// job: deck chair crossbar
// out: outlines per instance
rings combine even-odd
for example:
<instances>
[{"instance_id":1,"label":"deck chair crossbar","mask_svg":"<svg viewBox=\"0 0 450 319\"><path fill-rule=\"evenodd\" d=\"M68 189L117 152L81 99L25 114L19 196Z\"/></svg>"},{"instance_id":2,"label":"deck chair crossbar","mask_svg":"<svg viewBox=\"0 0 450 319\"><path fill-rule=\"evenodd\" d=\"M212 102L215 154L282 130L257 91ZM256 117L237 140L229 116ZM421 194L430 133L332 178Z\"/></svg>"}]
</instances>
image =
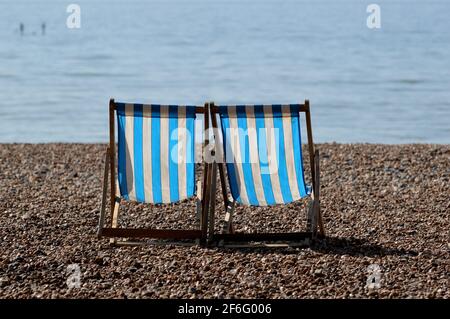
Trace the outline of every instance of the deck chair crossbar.
<instances>
[{"instance_id":1,"label":"deck chair crossbar","mask_svg":"<svg viewBox=\"0 0 450 319\"><path fill-rule=\"evenodd\" d=\"M207 219L207 211L210 205L211 195L208 180L213 175L212 164L204 165L202 181L195 184L195 140L194 136L195 128L195 119L198 114L204 114L205 124L209 117L208 106L168 106L118 103L111 99L109 103L109 144L107 148L104 172L103 193L98 229L98 237L109 237L111 244L127 243L127 241L117 241L118 238L138 239L147 238L162 240L195 240L201 243L206 241L208 228ZM197 196L197 217L199 221L199 227L195 229L159 229L137 228L119 228L118 223L120 204L122 200L130 200L144 203L163 204L176 202ZM178 137L177 143L193 143L186 147L187 164L161 163L164 159L156 158L155 154L168 156L166 144L172 143L172 137L168 138L179 123L184 124L186 131L191 131L192 135L187 142L188 137ZM109 179L110 224L105 227L108 181ZM118 148L117 166L116 159L115 122L117 118L118 125ZM203 149L209 142L206 136L203 142ZM147 143L152 145L145 149ZM160 134L154 138L154 134Z\"/></svg>"},{"instance_id":2,"label":"deck chair crossbar","mask_svg":"<svg viewBox=\"0 0 450 319\"><path fill-rule=\"evenodd\" d=\"M291 242L309 240L325 234L322 216L320 209L319 191L320 187L319 152L314 149L309 101L305 100L304 104L278 105L265 105L217 106L211 101L208 106L210 110L215 142L215 153L225 157L230 150L229 146L231 137L227 136L225 129L247 126L255 128L276 125L274 121L268 121L268 117L279 117L276 122L285 128L281 137L290 148L289 153L296 158L288 158L287 154L283 153L286 164L283 175L288 176L289 184L285 181L281 181L277 187L278 193L274 190L266 191L266 185L270 184L274 175L268 174L264 176L260 173L260 165L255 168L251 164L244 167L236 164L241 152L260 154L259 145L260 139L254 136L254 140L242 141L241 135L234 149L231 147L234 162L223 164L223 158L217 163L221 185L225 211L225 225L221 233L216 233L214 229L210 230L209 242L225 243L230 242L274 242L287 241ZM233 226L233 213L236 205L253 206L262 206L288 203L307 196L311 197L307 210L307 228L305 232L276 233L236 233ZM306 120L307 137L312 187L308 190L304 181L301 149L300 118L300 113L304 113ZM214 208L209 211L209 218L214 219ZM233 198L229 198L227 191L227 181ZM294 167L297 175L296 179L292 177ZM221 122L220 130L217 123L218 116ZM254 184L254 176L258 177L258 182ZM292 123L287 131L285 126ZM226 182L225 168L228 178ZM244 190L248 193L243 195ZM221 135L221 139L216 135ZM294 144L289 146L289 142Z\"/></svg>"}]
</instances>

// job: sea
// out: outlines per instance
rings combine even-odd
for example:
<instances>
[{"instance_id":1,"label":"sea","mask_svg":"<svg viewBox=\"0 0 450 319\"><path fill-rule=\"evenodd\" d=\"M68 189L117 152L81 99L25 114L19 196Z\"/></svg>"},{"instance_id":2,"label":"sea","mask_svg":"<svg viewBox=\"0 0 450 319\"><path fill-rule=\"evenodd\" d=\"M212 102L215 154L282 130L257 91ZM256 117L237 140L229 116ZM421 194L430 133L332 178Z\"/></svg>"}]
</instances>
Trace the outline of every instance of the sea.
<instances>
[{"instance_id":1,"label":"sea","mask_svg":"<svg viewBox=\"0 0 450 319\"><path fill-rule=\"evenodd\" d=\"M0 143L43 143L52 142L103 143L108 141L108 102L111 97L123 102L202 105L209 100L219 104L268 104L301 103L308 98L311 104L314 141L319 142L404 144L409 143L450 144L450 1L350 0L334 1L226 0L141 0L0 0Z\"/></svg>"}]
</instances>

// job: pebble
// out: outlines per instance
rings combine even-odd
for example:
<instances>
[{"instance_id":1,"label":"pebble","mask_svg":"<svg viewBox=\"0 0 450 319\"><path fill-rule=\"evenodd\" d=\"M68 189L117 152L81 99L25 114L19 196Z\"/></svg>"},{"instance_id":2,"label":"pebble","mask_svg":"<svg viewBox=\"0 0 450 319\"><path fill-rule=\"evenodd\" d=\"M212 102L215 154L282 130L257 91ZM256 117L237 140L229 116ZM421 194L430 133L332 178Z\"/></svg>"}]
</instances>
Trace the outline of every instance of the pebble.
<instances>
[{"instance_id":1,"label":"pebble","mask_svg":"<svg viewBox=\"0 0 450 319\"><path fill-rule=\"evenodd\" d=\"M321 155L321 203L327 235L326 241L319 241L310 247L295 249L234 249L170 246L111 247L107 239L98 240L95 235L101 198L105 145L81 144L0 144L0 198L0 225L0 298L306 298L450 298L448 282L448 231L450 227L448 195L450 191L449 174L450 145L415 145L337 144L317 144ZM196 221L194 199L170 206L125 203L119 220L122 227L192 228ZM236 208L235 230L254 232L304 230L306 200L287 205L267 208ZM364 288L373 268L377 264L381 272L380 290ZM215 224L219 226L223 217L220 183L218 183ZM80 288L67 286L68 279L80 281ZM309 183L309 164L304 162L305 176ZM73 264L79 266L79 273L68 267Z\"/></svg>"}]
</instances>

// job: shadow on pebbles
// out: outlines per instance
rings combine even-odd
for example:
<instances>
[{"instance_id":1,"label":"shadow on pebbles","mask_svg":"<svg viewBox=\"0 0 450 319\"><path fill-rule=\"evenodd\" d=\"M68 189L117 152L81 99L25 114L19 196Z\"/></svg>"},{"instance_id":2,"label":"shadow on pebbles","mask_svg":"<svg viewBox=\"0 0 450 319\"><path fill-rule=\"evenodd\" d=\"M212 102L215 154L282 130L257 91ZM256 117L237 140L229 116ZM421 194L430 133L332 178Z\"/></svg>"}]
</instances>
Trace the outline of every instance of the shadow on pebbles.
<instances>
[{"instance_id":1,"label":"shadow on pebbles","mask_svg":"<svg viewBox=\"0 0 450 319\"><path fill-rule=\"evenodd\" d=\"M445 145L364 145L320 144L321 160L321 199L328 238L307 248L261 249L232 249L171 246L111 247L107 239L98 240L95 236L100 204L105 145L54 144L38 145L11 144L0 146L0 298L39 298L111 297L136 298L353 298L388 298L403 297L426 298L449 298L450 163L450 147ZM281 207L236 210L236 229L248 232L302 230L305 226L304 201ZM133 204L122 205L121 226L195 227L195 204L192 200L168 207ZM224 217L218 188L217 223Z\"/></svg>"}]
</instances>

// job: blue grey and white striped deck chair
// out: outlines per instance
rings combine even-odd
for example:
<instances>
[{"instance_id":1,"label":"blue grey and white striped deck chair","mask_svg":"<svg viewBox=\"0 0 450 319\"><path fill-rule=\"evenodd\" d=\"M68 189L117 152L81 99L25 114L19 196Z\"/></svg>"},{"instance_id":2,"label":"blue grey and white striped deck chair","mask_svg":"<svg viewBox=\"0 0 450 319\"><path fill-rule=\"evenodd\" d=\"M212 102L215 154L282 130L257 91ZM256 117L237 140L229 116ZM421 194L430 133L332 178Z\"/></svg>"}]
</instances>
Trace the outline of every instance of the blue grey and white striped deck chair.
<instances>
[{"instance_id":1,"label":"blue grey and white striped deck chair","mask_svg":"<svg viewBox=\"0 0 450 319\"><path fill-rule=\"evenodd\" d=\"M110 139L107 151L104 175L103 194L98 231L98 236L110 237L112 243L117 243L115 238L139 238L172 239L179 240L186 239L203 241L206 239L207 223L206 203L203 199L206 191L204 185L206 181L206 167L204 171L203 185L195 182L195 119L197 114L202 113L208 119L208 108L200 106L152 105L118 103L111 99L109 106ZM118 223L120 201L132 201L153 204L168 204L177 202L197 196L197 216L200 220L199 228L187 230L175 229L118 228ZM104 227L108 182L108 174L110 178L110 203L111 223L110 227ZM116 180L116 160L115 121L117 117L117 178Z\"/></svg>"},{"instance_id":2,"label":"blue grey and white striped deck chair","mask_svg":"<svg viewBox=\"0 0 450 319\"><path fill-rule=\"evenodd\" d=\"M320 186L319 155L318 150L314 151L311 123L309 101L305 100L304 104L276 105L229 105L215 106L213 102L209 104L214 132L217 158L222 157L218 164L225 207L225 227L221 234L214 233L212 240L240 242L255 241L302 241L315 238L317 234L324 237L325 233L320 209L319 190ZM311 198L307 211L307 232L277 233L235 233L232 224L233 211L236 204L247 206L261 206L284 205L308 196ZM306 185L304 176L301 140L300 113L305 112L312 186ZM225 179L225 166L232 198L228 197ZM217 125L217 115L220 119L220 131ZM213 210L208 217L214 218ZM223 136L220 140L217 135Z\"/></svg>"}]
</instances>

